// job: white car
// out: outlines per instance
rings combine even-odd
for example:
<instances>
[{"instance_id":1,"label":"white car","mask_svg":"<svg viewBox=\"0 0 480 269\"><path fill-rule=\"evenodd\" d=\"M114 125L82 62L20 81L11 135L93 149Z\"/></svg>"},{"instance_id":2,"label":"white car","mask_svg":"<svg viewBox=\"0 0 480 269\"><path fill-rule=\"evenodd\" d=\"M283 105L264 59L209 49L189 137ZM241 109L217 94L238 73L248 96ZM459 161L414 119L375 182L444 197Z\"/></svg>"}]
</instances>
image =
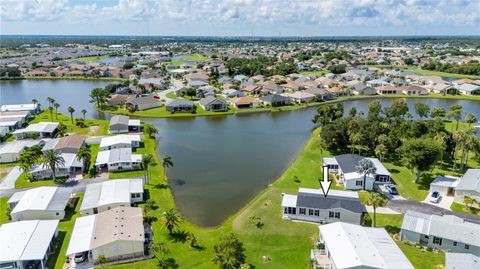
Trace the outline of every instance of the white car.
<instances>
[{"instance_id":1,"label":"white car","mask_svg":"<svg viewBox=\"0 0 480 269\"><path fill-rule=\"evenodd\" d=\"M441 197L440 193L437 191L435 191L431 193L430 197L429 201L430 199L430 202L434 203L438 203Z\"/></svg>"}]
</instances>

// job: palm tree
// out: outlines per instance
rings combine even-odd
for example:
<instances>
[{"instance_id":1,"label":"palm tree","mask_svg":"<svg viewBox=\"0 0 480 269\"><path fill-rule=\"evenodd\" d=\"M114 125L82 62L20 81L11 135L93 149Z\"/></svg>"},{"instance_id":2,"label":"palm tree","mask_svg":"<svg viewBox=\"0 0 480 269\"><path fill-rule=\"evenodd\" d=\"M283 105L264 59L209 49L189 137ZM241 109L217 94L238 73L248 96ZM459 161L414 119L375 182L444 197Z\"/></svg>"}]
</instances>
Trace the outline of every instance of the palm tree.
<instances>
[{"instance_id":1,"label":"palm tree","mask_svg":"<svg viewBox=\"0 0 480 269\"><path fill-rule=\"evenodd\" d=\"M364 158L360 160L355 168L356 172L360 174L363 174L363 190L365 190L366 181L366 177L369 175L373 175L376 171L376 168L371 160L366 158Z\"/></svg>"},{"instance_id":2,"label":"palm tree","mask_svg":"<svg viewBox=\"0 0 480 269\"><path fill-rule=\"evenodd\" d=\"M33 159L29 151L25 151L21 153L18 160L19 166L22 170L24 173L26 178L28 178L28 173L35 163L34 158Z\"/></svg>"},{"instance_id":3,"label":"palm tree","mask_svg":"<svg viewBox=\"0 0 480 269\"><path fill-rule=\"evenodd\" d=\"M163 217L165 222L165 224L169 232L169 234L172 234L172 231L174 228L179 226L183 220L182 219L176 210L172 208L168 210L163 213Z\"/></svg>"},{"instance_id":4,"label":"palm tree","mask_svg":"<svg viewBox=\"0 0 480 269\"><path fill-rule=\"evenodd\" d=\"M144 128L145 133L150 137L148 138L154 138L157 133L158 135L158 130L152 125L148 123L145 123Z\"/></svg>"},{"instance_id":5,"label":"palm tree","mask_svg":"<svg viewBox=\"0 0 480 269\"><path fill-rule=\"evenodd\" d=\"M69 106L68 108L68 112L69 112L71 116L71 120L72 124L74 123L73 120L73 114L75 111L75 109L73 107Z\"/></svg>"},{"instance_id":6,"label":"palm tree","mask_svg":"<svg viewBox=\"0 0 480 269\"><path fill-rule=\"evenodd\" d=\"M49 97L47 97L47 100L49 104L49 106L52 106L55 101L53 98Z\"/></svg>"},{"instance_id":7,"label":"palm tree","mask_svg":"<svg viewBox=\"0 0 480 269\"><path fill-rule=\"evenodd\" d=\"M83 171L88 171L87 169L89 165L91 158L91 150L89 146L85 146L80 148L76 155L76 159L79 161L83 161Z\"/></svg>"},{"instance_id":8,"label":"palm tree","mask_svg":"<svg viewBox=\"0 0 480 269\"><path fill-rule=\"evenodd\" d=\"M477 122L477 118L473 113L472 115L471 113L467 115L465 119L465 122L469 124L469 126L470 128L472 124L476 122Z\"/></svg>"},{"instance_id":9,"label":"palm tree","mask_svg":"<svg viewBox=\"0 0 480 269\"><path fill-rule=\"evenodd\" d=\"M85 116L87 112L87 110L86 109L82 109L81 112L83 114L83 118L85 121Z\"/></svg>"},{"instance_id":10,"label":"palm tree","mask_svg":"<svg viewBox=\"0 0 480 269\"><path fill-rule=\"evenodd\" d=\"M376 227L376 210L378 207L382 207L386 205L388 201L380 194L376 192L371 192L369 196L366 201L366 205L372 206L374 211L374 214L373 227Z\"/></svg>"},{"instance_id":11,"label":"palm tree","mask_svg":"<svg viewBox=\"0 0 480 269\"><path fill-rule=\"evenodd\" d=\"M51 106L49 106L48 108L49 112L50 110L51 122L53 122L53 112L54 108Z\"/></svg>"},{"instance_id":12,"label":"palm tree","mask_svg":"<svg viewBox=\"0 0 480 269\"><path fill-rule=\"evenodd\" d=\"M57 167L65 165L65 161L60 152L56 150L45 150L42 156L42 165L52 171L52 176L55 181L56 177L56 173L55 175L56 169Z\"/></svg>"},{"instance_id":13,"label":"palm tree","mask_svg":"<svg viewBox=\"0 0 480 269\"><path fill-rule=\"evenodd\" d=\"M149 179L149 166L153 164L154 163L154 159L152 155L149 153L142 155L142 166L144 170L145 181L148 183Z\"/></svg>"},{"instance_id":14,"label":"palm tree","mask_svg":"<svg viewBox=\"0 0 480 269\"><path fill-rule=\"evenodd\" d=\"M32 99L32 103L35 105L38 104L38 100L36 99Z\"/></svg>"},{"instance_id":15,"label":"palm tree","mask_svg":"<svg viewBox=\"0 0 480 269\"><path fill-rule=\"evenodd\" d=\"M375 154L378 158L379 156L380 161L383 161L384 158L387 153L387 148L382 144L378 144L375 148Z\"/></svg>"},{"instance_id":16,"label":"palm tree","mask_svg":"<svg viewBox=\"0 0 480 269\"><path fill-rule=\"evenodd\" d=\"M100 268L104 268L104 266L107 261L105 256L103 255L99 255L95 261L97 263L102 267Z\"/></svg>"},{"instance_id":17,"label":"palm tree","mask_svg":"<svg viewBox=\"0 0 480 269\"><path fill-rule=\"evenodd\" d=\"M55 102L53 105L55 108L56 118L58 121L58 109L60 106L60 104Z\"/></svg>"},{"instance_id":18,"label":"palm tree","mask_svg":"<svg viewBox=\"0 0 480 269\"><path fill-rule=\"evenodd\" d=\"M166 180L166 171L168 167L172 167L174 166L171 156L166 155L162 160L162 165L164 172L164 177Z\"/></svg>"}]
</instances>

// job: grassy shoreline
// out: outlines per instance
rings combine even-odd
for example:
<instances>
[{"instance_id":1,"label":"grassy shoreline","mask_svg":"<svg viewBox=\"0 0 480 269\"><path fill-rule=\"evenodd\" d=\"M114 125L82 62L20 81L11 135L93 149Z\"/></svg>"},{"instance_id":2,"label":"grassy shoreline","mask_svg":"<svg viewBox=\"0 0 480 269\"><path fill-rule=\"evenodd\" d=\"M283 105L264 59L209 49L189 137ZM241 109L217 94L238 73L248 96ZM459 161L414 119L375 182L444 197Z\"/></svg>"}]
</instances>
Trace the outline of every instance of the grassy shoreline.
<instances>
[{"instance_id":1,"label":"grassy shoreline","mask_svg":"<svg viewBox=\"0 0 480 269\"><path fill-rule=\"evenodd\" d=\"M102 81L125 81L128 79L120 78L113 78L103 77L99 78L91 77L71 76L64 76L60 77L50 76L34 77L30 76L25 76L24 79L31 80L77 80Z\"/></svg>"},{"instance_id":2,"label":"grassy shoreline","mask_svg":"<svg viewBox=\"0 0 480 269\"><path fill-rule=\"evenodd\" d=\"M110 110L106 109L96 109L99 111L112 114L125 115L141 118L163 118L186 117L215 116L219 116L232 115L244 113L275 112L296 110L336 103L354 101L366 99L392 99L396 98L415 99L415 98L422 99L437 99L460 100L480 101L480 96L452 95L429 94L427 95L416 96L402 95L384 95L362 96L354 96L340 97L336 99L323 102L315 102L304 104L300 104L278 107L263 107L255 108L237 109L230 107L228 111L220 112L216 112L206 111L199 107L197 109L197 113L177 113L173 114L166 111L164 106L146 110L133 112L133 113L123 109Z\"/></svg>"}]
</instances>

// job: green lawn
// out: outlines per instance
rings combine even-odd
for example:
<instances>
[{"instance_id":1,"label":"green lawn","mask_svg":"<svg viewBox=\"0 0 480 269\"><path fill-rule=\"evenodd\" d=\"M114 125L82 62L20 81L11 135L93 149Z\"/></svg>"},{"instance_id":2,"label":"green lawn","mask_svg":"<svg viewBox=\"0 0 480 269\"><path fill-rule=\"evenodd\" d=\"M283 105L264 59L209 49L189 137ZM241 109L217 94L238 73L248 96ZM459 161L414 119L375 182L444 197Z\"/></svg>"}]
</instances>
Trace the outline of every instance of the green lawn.
<instances>
[{"instance_id":1,"label":"green lawn","mask_svg":"<svg viewBox=\"0 0 480 269\"><path fill-rule=\"evenodd\" d=\"M109 55L103 55L101 56L93 56L83 57L68 59L67 62L71 62L78 61L85 63L94 62L99 60L104 59L109 57Z\"/></svg>"},{"instance_id":2,"label":"green lawn","mask_svg":"<svg viewBox=\"0 0 480 269\"><path fill-rule=\"evenodd\" d=\"M198 62L207 61L211 59L209 58L208 58L199 53L195 53L195 54L186 55L180 58L182 59L182 60L194 62Z\"/></svg>"},{"instance_id":3,"label":"green lawn","mask_svg":"<svg viewBox=\"0 0 480 269\"><path fill-rule=\"evenodd\" d=\"M176 93L170 92L165 96L171 99L177 99L178 97L174 94Z\"/></svg>"},{"instance_id":4,"label":"green lawn","mask_svg":"<svg viewBox=\"0 0 480 269\"><path fill-rule=\"evenodd\" d=\"M435 269L444 268L445 262L445 253L441 251L437 253L425 251L418 250L415 245L411 245L406 242L398 242L397 240L397 244L410 261L414 266L415 268L420 269Z\"/></svg>"},{"instance_id":5,"label":"green lawn","mask_svg":"<svg viewBox=\"0 0 480 269\"><path fill-rule=\"evenodd\" d=\"M465 205L455 202L453 202L451 206L451 209L452 211L461 213L468 214L480 215L480 209L473 207L468 207Z\"/></svg>"},{"instance_id":6,"label":"green lawn","mask_svg":"<svg viewBox=\"0 0 480 269\"><path fill-rule=\"evenodd\" d=\"M184 62L173 60L169 60L171 61L162 62L162 64L167 65L174 65L179 67L185 64Z\"/></svg>"},{"instance_id":7,"label":"green lawn","mask_svg":"<svg viewBox=\"0 0 480 269\"><path fill-rule=\"evenodd\" d=\"M35 76L27 76L23 77L23 78L31 80L95 80L114 81L124 81L128 79L123 78L103 77L96 77L76 76L39 76L41 77Z\"/></svg>"},{"instance_id":8,"label":"green lawn","mask_svg":"<svg viewBox=\"0 0 480 269\"><path fill-rule=\"evenodd\" d=\"M10 222L10 219L8 215L7 214L8 210L8 206L7 202L9 199L9 197L2 197L4 198L0 198L0 225L6 223Z\"/></svg>"},{"instance_id":9,"label":"green lawn","mask_svg":"<svg viewBox=\"0 0 480 269\"><path fill-rule=\"evenodd\" d=\"M414 66L410 66L404 65L400 66L392 65L370 65L368 66L382 68L404 69L407 71L415 73L419 75L430 76L437 76L453 78L468 78L476 80L480 79L480 75L469 75L450 73L428 70L424 70Z\"/></svg>"},{"instance_id":10,"label":"green lawn","mask_svg":"<svg viewBox=\"0 0 480 269\"><path fill-rule=\"evenodd\" d=\"M15 188L26 188L33 187L48 186L52 186L56 185L53 179L49 179L43 180L34 181L30 182L30 181L26 179L26 177L24 173L22 173L15 183Z\"/></svg>"},{"instance_id":11,"label":"green lawn","mask_svg":"<svg viewBox=\"0 0 480 269\"><path fill-rule=\"evenodd\" d=\"M67 126L67 133L73 133L77 134L94 136L103 135L108 135L108 126L109 122L105 120L87 119L85 121L87 127L81 128L72 123L70 115L64 115L59 112L57 116L54 110L51 115L49 110L45 109L39 114L35 116L33 120L29 122L31 124L41 122L57 122L62 123ZM74 119L77 118L84 118L80 111L75 111L73 115Z\"/></svg>"},{"instance_id":12,"label":"green lawn","mask_svg":"<svg viewBox=\"0 0 480 269\"><path fill-rule=\"evenodd\" d=\"M321 69L323 70L307 71L303 71L299 73L302 75L314 75L319 76L329 73L329 71L325 69Z\"/></svg>"}]
</instances>

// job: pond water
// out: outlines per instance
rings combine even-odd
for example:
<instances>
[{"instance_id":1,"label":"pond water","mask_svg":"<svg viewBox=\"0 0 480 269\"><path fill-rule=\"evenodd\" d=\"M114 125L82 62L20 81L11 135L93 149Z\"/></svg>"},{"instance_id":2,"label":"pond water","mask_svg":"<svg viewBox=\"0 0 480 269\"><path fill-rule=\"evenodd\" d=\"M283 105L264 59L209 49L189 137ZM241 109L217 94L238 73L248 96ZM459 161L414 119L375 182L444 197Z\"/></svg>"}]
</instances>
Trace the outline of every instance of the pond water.
<instances>
[{"instance_id":1,"label":"pond water","mask_svg":"<svg viewBox=\"0 0 480 269\"><path fill-rule=\"evenodd\" d=\"M194 223L203 226L213 226L220 223L243 206L270 183L283 173L309 138L313 125L311 120L317 108L310 108L294 111L267 113L259 113L212 117L157 119L142 119L154 124L159 129L158 144L158 152L160 156L171 155L175 167L167 169L178 208L184 216ZM88 117L101 118L108 116L94 111L94 106L89 101L89 93L91 88L104 86L110 82L100 81L24 80L20 81L0 81L0 99L2 104L11 104L29 102L35 98L45 105L48 95L61 104L60 111L65 112L69 104L75 108L79 117L81 108L87 109ZM411 113L415 118L414 102L425 102L432 107L441 106L447 110L453 105L462 105L465 113L473 113L480 119L480 101L436 99L423 99L406 99ZM359 111L366 112L372 99L344 102L346 114L353 106ZM394 99L380 99L383 107L390 105Z\"/></svg>"},{"instance_id":2,"label":"pond water","mask_svg":"<svg viewBox=\"0 0 480 269\"><path fill-rule=\"evenodd\" d=\"M82 117L81 110L86 109L87 111L86 118L105 118L105 114L101 112L96 112L94 104L90 103L89 94L92 88L103 87L112 82L108 81L92 80L17 80L5 81L0 81L0 104L8 104L31 103L32 99L37 99L44 108L48 106L47 98L50 97L60 104L59 111L68 115L67 107L72 106L75 110L74 117Z\"/></svg>"}]
</instances>

